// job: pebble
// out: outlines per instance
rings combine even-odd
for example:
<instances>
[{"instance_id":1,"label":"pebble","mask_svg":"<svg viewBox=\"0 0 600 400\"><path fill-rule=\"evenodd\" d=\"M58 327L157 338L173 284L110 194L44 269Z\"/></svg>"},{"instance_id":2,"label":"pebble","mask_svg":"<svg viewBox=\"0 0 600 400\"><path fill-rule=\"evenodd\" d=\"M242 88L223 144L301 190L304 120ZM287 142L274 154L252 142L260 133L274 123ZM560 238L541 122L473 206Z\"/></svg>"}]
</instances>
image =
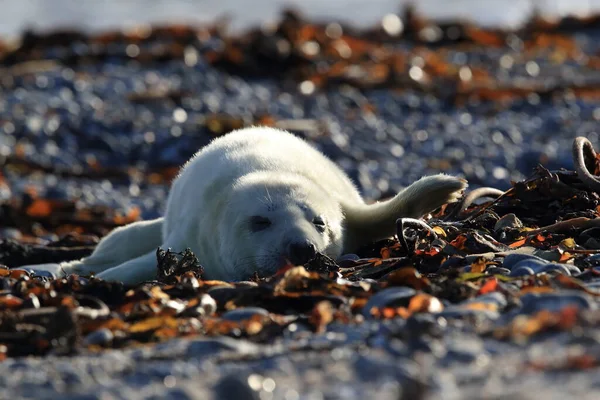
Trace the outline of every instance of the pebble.
<instances>
[{"instance_id":1,"label":"pebble","mask_svg":"<svg viewBox=\"0 0 600 400\"><path fill-rule=\"evenodd\" d=\"M358 254L349 253L341 256L335 261L339 263L345 261L356 261L360 259L360 256L356 255Z\"/></svg>"},{"instance_id":2,"label":"pebble","mask_svg":"<svg viewBox=\"0 0 600 400\"><path fill-rule=\"evenodd\" d=\"M582 310L587 309L593 310L598 307L597 303L588 295L581 292L569 290L563 290L558 293L527 293L521 296L520 298L522 305L519 312L525 314L534 314L543 310L547 310L551 312L556 312L568 306L574 306Z\"/></svg>"},{"instance_id":3,"label":"pebble","mask_svg":"<svg viewBox=\"0 0 600 400\"><path fill-rule=\"evenodd\" d=\"M512 253L505 256L502 265L504 268L511 269L519 262L526 260L533 260L537 261L541 263L547 263L546 259L532 255L526 254Z\"/></svg>"},{"instance_id":4,"label":"pebble","mask_svg":"<svg viewBox=\"0 0 600 400\"><path fill-rule=\"evenodd\" d=\"M524 266L516 268L512 270L510 270L509 276L514 277L521 277L533 275L535 274L535 272L532 268Z\"/></svg>"},{"instance_id":5,"label":"pebble","mask_svg":"<svg viewBox=\"0 0 600 400\"><path fill-rule=\"evenodd\" d=\"M214 390L216 398L227 399L237 399L260 400L259 392L260 388L260 383L256 385L253 382L259 378L254 378L256 374L246 375L247 374L232 373L221 378L214 386Z\"/></svg>"},{"instance_id":6,"label":"pebble","mask_svg":"<svg viewBox=\"0 0 600 400\"><path fill-rule=\"evenodd\" d=\"M38 267L42 266L49 270L43 270L34 268L30 268L26 266L24 267L11 269L14 270L22 270L26 271L33 276L48 278L56 278L64 275L60 273L60 264L56 263L50 263L46 264L41 264L36 266Z\"/></svg>"},{"instance_id":7,"label":"pebble","mask_svg":"<svg viewBox=\"0 0 600 400\"><path fill-rule=\"evenodd\" d=\"M556 271L568 276L571 276L571 271L567 266L563 264L545 262L541 262L534 260L529 259L527 260L523 260L517 263L512 267L514 270L518 270L520 268L528 268L534 271L535 274L543 273L545 272Z\"/></svg>"},{"instance_id":8,"label":"pebble","mask_svg":"<svg viewBox=\"0 0 600 400\"><path fill-rule=\"evenodd\" d=\"M411 298L417 293L414 289L407 287L394 287L390 288L384 289L370 297L363 309L362 313L365 318L372 318L371 311L374 308L379 308L395 306L407 306Z\"/></svg>"},{"instance_id":9,"label":"pebble","mask_svg":"<svg viewBox=\"0 0 600 400\"><path fill-rule=\"evenodd\" d=\"M217 304L214 298L208 294L201 294L201 298L199 304L193 308L189 308L182 310L182 314L186 316L192 317L192 316L196 317L209 316L213 315L217 309Z\"/></svg>"},{"instance_id":10,"label":"pebble","mask_svg":"<svg viewBox=\"0 0 600 400\"><path fill-rule=\"evenodd\" d=\"M458 304L447 307L437 315L448 319L465 318L474 316L484 319L489 319L494 320L500 318L501 314L500 312L507 306L507 299L501 292L493 292L487 294L478 296L474 298L464 301ZM470 307L471 304L489 304L490 308Z\"/></svg>"},{"instance_id":11,"label":"pebble","mask_svg":"<svg viewBox=\"0 0 600 400\"><path fill-rule=\"evenodd\" d=\"M505 295L500 292L497 291L481 295L460 303L462 305L466 305L476 303L481 303L492 304L496 306L500 310L504 309L508 303Z\"/></svg>"},{"instance_id":12,"label":"pebble","mask_svg":"<svg viewBox=\"0 0 600 400\"><path fill-rule=\"evenodd\" d=\"M242 308L238 308L227 312L221 315L221 319L226 320L238 322L248 319L256 315L258 315L269 318L269 313L266 309L258 307L244 307Z\"/></svg>"},{"instance_id":13,"label":"pebble","mask_svg":"<svg viewBox=\"0 0 600 400\"><path fill-rule=\"evenodd\" d=\"M342 268L349 268L360 264L359 261L362 258L356 254L345 254L341 256L336 260L336 264Z\"/></svg>"},{"instance_id":14,"label":"pebble","mask_svg":"<svg viewBox=\"0 0 600 400\"><path fill-rule=\"evenodd\" d=\"M503 263L503 267L511 270L510 276L519 276L545 273L555 271L568 276L580 274L581 270L572 264L551 262L539 257L533 255L515 254L511 254L506 256Z\"/></svg>"},{"instance_id":15,"label":"pebble","mask_svg":"<svg viewBox=\"0 0 600 400\"><path fill-rule=\"evenodd\" d=\"M215 300L217 304L225 304L229 299L233 297L240 292L241 289L229 286L221 285L217 286L213 286L206 292Z\"/></svg>"},{"instance_id":16,"label":"pebble","mask_svg":"<svg viewBox=\"0 0 600 400\"><path fill-rule=\"evenodd\" d=\"M95 345L107 345L113 340L114 336L113 332L107 328L103 328L95 331L87 335L84 339L83 344L84 346Z\"/></svg>"},{"instance_id":17,"label":"pebble","mask_svg":"<svg viewBox=\"0 0 600 400\"><path fill-rule=\"evenodd\" d=\"M508 275L512 272L509 269L495 266L491 266L486 269L486 272L491 275Z\"/></svg>"},{"instance_id":18,"label":"pebble","mask_svg":"<svg viewBox=\"0 0 600 400\"><path fill-rule=\"evenodd\" d=\"M11 239L17 241L21 240L23 236L20 230L19 230L15 228L8 228L4 227L6 228L0 228L0 237L6 239Z\"/></svg>"},{"instance_id":19,"label":"pebble","mask_svg":"<svg viewBox=\"0 0 600 400\"><path fill-rule=\"evenodd\" d=\"M494 227L494 231L497 232L510 228L522 228L523 224L517 216L513 212L505 215L497 221Z\"/></svg>"},{"instance_id":20,"label":"pebble","mask_svg":"<svg viewBox=\"0 0 600 400\"><path fill-rule=\"evenodd\" d=\"M211 315L215 313L217 309L217 305L215 300L211 296L207 294L203 294L201 298L200 305L204 311L204 315L208 315L207 316Z\"/></svg>"},{"instance_id":21,"label":"pebble","mask_svg":"<svg viewBox=\"0 0 600 400\"><path fill-rule=\"evenodd\" d=\"M441 338L448 328L446 319L435 314L429 313L418 313L412 315L407 319L405 328L414 335L418 335L427 334L428 336Z\"/></svg>"},{"instance_id":22,"label":"pebble","mask_svg":"<svg viewBox=\"0 0 600 400\"><path fill-rule=\"evenodd\" d=\"M452 341L447 347L447 351L442 361L442 362L447 364L454 363L462 363L466 368L466 364L477 363L480 367L485 363L489 362L490 358L490 354L485 349L481 340L466 340L457 338L457 340Z\"/></svg>"}]
</instances>

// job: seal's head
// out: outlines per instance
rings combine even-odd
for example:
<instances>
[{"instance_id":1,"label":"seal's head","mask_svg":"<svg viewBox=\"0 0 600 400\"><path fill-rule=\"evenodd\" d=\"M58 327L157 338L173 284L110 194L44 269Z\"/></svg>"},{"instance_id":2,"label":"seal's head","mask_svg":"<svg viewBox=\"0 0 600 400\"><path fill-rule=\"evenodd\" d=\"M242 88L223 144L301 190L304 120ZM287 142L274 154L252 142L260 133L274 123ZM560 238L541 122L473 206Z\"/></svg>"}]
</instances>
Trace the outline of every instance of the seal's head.
<instances>
[{"instance_id":1,"label":"seal's head","mask_svg":"<svg viewBox=\"0 0 600 400\"><path fill-rule=\"evenodd\" d=\"M234 184L230 193L221 210L222 215L219 219L218 228L222 273L230 279L235 280L249 279L256 271L261 276L269 276L287 264L302 265L313 259L319 252L334 258L341 254L343 242L342 228L343 216L341 208L318 184L300 175L275 173L271 171L260 171L242 177Z\"/></svg>"}]
</instances>

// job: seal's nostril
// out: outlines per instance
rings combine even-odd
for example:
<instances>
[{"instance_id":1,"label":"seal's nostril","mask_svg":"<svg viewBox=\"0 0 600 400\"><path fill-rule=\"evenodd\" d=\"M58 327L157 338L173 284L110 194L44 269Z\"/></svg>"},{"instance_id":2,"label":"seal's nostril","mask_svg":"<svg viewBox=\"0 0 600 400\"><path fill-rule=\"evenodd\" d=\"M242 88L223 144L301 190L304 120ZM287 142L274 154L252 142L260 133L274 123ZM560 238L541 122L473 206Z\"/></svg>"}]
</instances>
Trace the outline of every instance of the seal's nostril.
<instances>
[{"instance_id":1,"label":"seal's nostril","mask_svg":"<svg viewBox=\"0 0 600 400\"><path fill-rule=\"evenodd\" d=\"M289 259L292 263L298 265L302 265L310 261L315 258L316 254L316 249L313 243L309 241L302 242L291 242L288 247L288 251Z\"/></svg>"}]
</instances>

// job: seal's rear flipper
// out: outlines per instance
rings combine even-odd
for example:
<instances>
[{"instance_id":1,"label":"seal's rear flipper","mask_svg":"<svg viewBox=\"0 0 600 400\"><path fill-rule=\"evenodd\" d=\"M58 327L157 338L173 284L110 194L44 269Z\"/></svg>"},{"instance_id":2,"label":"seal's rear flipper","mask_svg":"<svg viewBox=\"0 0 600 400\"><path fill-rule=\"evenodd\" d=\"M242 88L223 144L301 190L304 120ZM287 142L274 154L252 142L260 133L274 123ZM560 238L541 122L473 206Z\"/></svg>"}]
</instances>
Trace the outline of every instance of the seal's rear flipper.
<instances>
[{"instance_id":1,"label":"seal's rear flipper","mask_svg":"<svg viewBox=\"0 0 600 400\"><path fill-rule=\"evenodd\" d=\"M456 202L467 186L466 180L442 174L422 178L403 190L394 197L388 200L369 205L344 207L346 236L344 244L344 251L354 251L362 245L391 236L395 233L396 227L395 223L397 219L403 217L418 218L447 203Z\"/></svg>"},{"instance_id":2,"label":"seal's rear flipper","mask_svg":"<svg viewBox=\"0 0 600 400\"><path fill-rule=\"evenodd\" d=\"M152 250L153 252L162 242L162 232L164 217L152 220L135 222L115 229L102 239L91 255L83 259L84 264L91 266L96 265L108 264L115 266L144 254Z\"/></svg>"},{"instance_id":3,"label":"seal's rear flipper","mask_svg":"<svg viewBox=\"0 0 600 400\"><path fill-rule=\"evenodd\" d=\"M163 217L153 220L135 222L115 229L102 239L94 250L92 254L79 260L68 261L57 264L52 263L46 264L27 265L19 268L31 269L35 271L47 271L59 277L75 274L86 276L99 273L117 266L149 252L153 254L162 242Z\"/></svg>"},{"instance_id":4,"label":"seal's rear flipper","mask_svg":"<svg viewBox=\"0 0 600 400\"><path fill-rule=\"evenodd\" d=\"M98 274L105 270L110 269L149 252L155 253L156 248L162 243L162 230L164 217L152 220L135 222L115 229L102 239L91 255L80 260L60 264L66 274L76 273L82 275Z\"/></svg>"},{"instance_id":5,"label":"seal's rear flipper","mask_svg":"<svg viewBox=\"0 0 600 400\"><path fill-rule=\"evenodd\" d=\"M98 278L110 281L120 281L126 284L136 284L144 281L155 280L157 275L157 248L160 247L164 249L168 249L172 248L176 251L181 251L188 247L187 242L181 231L173 231L170 235L162 244L160 243L147 252L135 258L130 259L97 275ZM186 227L181 230L186 231Z\"/></svg>"},{"instance_id":6,"label":"seal's rear flipper","mask_svg":"<svg viewBox=\"0 0 600 400\"><path fill-rule=\"evenodd\" d=\"M122 264L109 269L97 275L98 278L109 281L120 281L126 284L136 284L144 281L148 281L156 279L157 271L157 266L156 249L143 255L128 261Z\"/></svg>"}]
</instances>

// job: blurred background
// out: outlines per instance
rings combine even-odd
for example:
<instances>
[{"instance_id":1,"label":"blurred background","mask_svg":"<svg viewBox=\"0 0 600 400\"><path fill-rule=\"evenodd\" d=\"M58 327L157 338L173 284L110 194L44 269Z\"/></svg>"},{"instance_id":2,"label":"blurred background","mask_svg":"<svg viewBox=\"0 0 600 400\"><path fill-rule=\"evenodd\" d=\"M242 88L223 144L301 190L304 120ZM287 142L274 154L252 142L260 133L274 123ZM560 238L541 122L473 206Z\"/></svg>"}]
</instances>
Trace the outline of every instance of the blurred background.
<instances>
[{"instance_id":1,"label":"blurred background","mask_svg":"<svg viewBox=\"0 0 600 400\"><path fill-rule=\"evenodd\" d=\"M539 163L550 169L572 168L571 141L580 134L595 142L600 132L600 0L404 0L256 1L115 0L81 1L69 0L3 0L0 15L0 212L1 236L20 238L51 238L70 232L103 234L112 227L142 218L152 218L162 214L170 182L181 164L212 138L255 123L283 128L303 137L338 163L349 174L369 201L388 197L423 175L443 172L468 178L471 187L490 186L503 189L528 176Z\"/></svg>"},{"instance_id":2,"label":"blurred background","mask_svg":"<svg viewBox=\"0 0 600 400\"><path fill-rule=\"evenodd\" d=\"M220 1L204 0L102 0L85 2L74 0L2 0L3 11L0 15L0 34L17 34L24 28L52 29L58 26L64 26L95 30L121 28L126 25L157 22L196 23L207 23L224 16L231 17L231 29L241 29L268 22L276 22L283 7L295 6L308 17L326 20L340 20L361 26L369 26L378 22L386 13L396 13L403 6L411 2L417 11L431 18L446 19L467 18L489 26L517 27L526 22L537 9L550 19L569 15L588 15L600 10L600 0L421 0L417 1L405 0L331 0L327 1L313 0L292 1L288 0L224 0Z\"/></svg>"}]
</instances>

